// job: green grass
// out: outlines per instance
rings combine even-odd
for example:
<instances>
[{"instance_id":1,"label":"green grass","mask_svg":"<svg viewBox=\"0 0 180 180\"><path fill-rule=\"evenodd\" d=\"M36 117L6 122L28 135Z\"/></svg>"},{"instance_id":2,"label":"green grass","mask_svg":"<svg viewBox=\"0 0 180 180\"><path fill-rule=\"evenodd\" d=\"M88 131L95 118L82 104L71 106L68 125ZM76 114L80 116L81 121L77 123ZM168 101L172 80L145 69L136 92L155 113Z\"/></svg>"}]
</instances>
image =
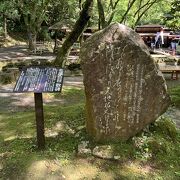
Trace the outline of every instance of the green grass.
<instances>
[{"instance_id":1,"label":"green grass","mask_svg":"<svg viewBox=\"0 0 180 180\"><path fill-rule=\"evenodd\" d=\"M22 177L26 174L26 170L33 161L37 161L41 159L59 159L62 161L67 160L73 156L78 144L79 138L75 138L74 135L78 130L78 128L84 125L84 105L78 103L77 105L65 107L59 107L45 106L44 110L45 112L46 143L46 148L44 152L38 152L36 145L36 136L35 129L36 131L34 112L33 110L29 110L24 112L16 112L10 114L6 113L0 116L0 125L2 129L0 132L0 160L2 160L3 167L0 178L15 178ZM57 134L54 137L54 132Z\"/></svg>"},{"instance_id":2,"label":"green grass","mask_svg":"<svg viewBox=\"0 0 180 180\"><path fill-rule=\"evenodd\" d=\"M177 107L180 108L180 85L178 86L177 86L169 90L169 92L171 96L173 104Z\"/></svg>"},{"instance_id":3,"label":"green grass","mask_svg":"<svg viewBox=\"0 0 180 180\"><path fill-rule=\"evenodd\" d=\"M180 132L176 129L172 120L165 117L160 118L156 123L152 124L145 130L126 142L121 142L113 144L109 144L117 156L121 157L119 161L114 161L99 159L89 155L81 156L77 155L77 149L78 145L83 140L89 141L91 145L95 146L94 142L89 139L85 131L85 115L84 90L79 88L65 88L61 94L50 94L55 97L63 102L60 106L53 104L44 106L46 141L46 147L44 151L38 151L36 145L36 131L34 109L23 110L16 112L0 112L0 179L59 179L63 175L67 177L66 179L73 179L72 177L79 179L115 179L134 180L145 179L172 180L180 179L180 171L179 167L180 157ZM179 90L177 88L170 91L172 96L177 97L172 102L179 108L180 102L175 100L180 98Z\"/></svg>"},{"instance_id":4,"label":"green grass","mask_svg":"<svg viewBox=\"0 0 180 180\"><path fill-rule=\"evenodd\" d=\"M71 105L78 102L79 103L84 103L85 101L84 89L80 88L77 88L70 87L63 89L63 90L61 94L55 94L53 95L57 98L59 98L63 99L65 104L71 104Z\"/></svg>"}]
</instances>

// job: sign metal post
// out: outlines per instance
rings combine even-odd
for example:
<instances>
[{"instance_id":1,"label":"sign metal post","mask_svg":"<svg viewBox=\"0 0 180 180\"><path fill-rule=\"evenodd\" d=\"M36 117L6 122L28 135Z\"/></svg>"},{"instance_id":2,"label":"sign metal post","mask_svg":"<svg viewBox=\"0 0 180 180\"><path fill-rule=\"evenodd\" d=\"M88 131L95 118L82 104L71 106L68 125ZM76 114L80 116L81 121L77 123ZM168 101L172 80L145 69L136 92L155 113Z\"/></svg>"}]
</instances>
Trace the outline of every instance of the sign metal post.
<instances>
[{"instance_id":1,"label":"sign metal post","mask_svg":"<svg viewBox=\"0 0 180 180\"><path fill-rule=\"evenodd\" d=\"M34 93L35 107L36 122L37 134L37 140L38 148L40 149L44 149L45 147L45 142L44 127L44 119L43 106L43 102L42 93Z\"/></svg>"},{"instance_id":2,"label":"sign metal post","mask_svg":"<svg viewBox=\"0 0 180 180\"><path fill-rule=\"evenodd\" d=\"M13 92L20 93L34 92L35 110L36 121L37 137L37 141L38 149L44 149L45 147L45 140L44 123L43 102L43 100L42 93L49 92L61 92L63 81L63 76L64 72L63 69L52 67L35 67L31 67L25 68L22 70L14 88Z\"/></svg>"}]
</instances>

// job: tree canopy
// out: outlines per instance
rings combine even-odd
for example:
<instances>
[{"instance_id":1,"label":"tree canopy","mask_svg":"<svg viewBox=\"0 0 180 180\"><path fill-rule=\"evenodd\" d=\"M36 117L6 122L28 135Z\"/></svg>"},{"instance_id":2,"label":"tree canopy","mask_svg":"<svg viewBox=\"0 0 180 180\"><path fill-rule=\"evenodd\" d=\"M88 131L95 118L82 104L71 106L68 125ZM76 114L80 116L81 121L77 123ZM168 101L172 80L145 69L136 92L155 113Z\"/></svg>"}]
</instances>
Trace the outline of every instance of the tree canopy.
<instances>
[{"instance_id":1,"label":"tree canopy","mask_svg":"<svg viewBox=\"0 0 180 180\"><path fill-rule=\"evenodd\" d=\"M171 8L169 12L167 13L169 14L165 14L165 19L166 25L174 29L179 29L180 27L180 1L178 0L174 0L173 2L172 0L171 7Z\"/></svg>"},{"instance_id":2,"label":"tree canopy","mask_svg":"<svg viewBox=\"0 0 180 180\"><path fill-rule=\"evenodd\" d=\"M127 25L131 27L142 24L157 23L165 24L170 27L179 27L179 0L94 0L93 5L93 13L89 23L89 25L95 26L101 28L103 28L112 22L116 21ZM3 15L6 15L10 24L14 19L17 19L23 16L25 25L37 26L36 28L40 29L39 26L44 19L48 23L49 27L55 23L60 21L66 24L67 23L73 26L79 17L81 11L86 0L61 0L57 1L53 0L15 0L0 0L0 10L1 14L0 21L1 28L3 24Z\"/></svg>"},{"instance_id":3,"label":"tree canopy","mask_svg":"<svg viewBox=\"0 0 180 180\"><path fill-rule=\"evenodd\" d=\"M65 42L66 45L62 45L64 46L67 52L64 51L63 55L68 55L69 49L73 44L80 36L86 26L96 27L96 28L100 29L104 28L113 22L117 22L122 23L128 26L133 28L138 25L149 24L159 24L168 26L169 28L178 29L180 25L180 4L179 0L93 0L58 0L60 1L52 0L0 0L0 10L1 14L0 19L0 31L6 36L8 31L13 31L13 27L16 27L16 32L18 28L20 32L25 30L28 38L29 44L29 49L34 49L37 36L42 30L42 23L45 22L47 26L51 26L55 23L60 22L63 24L71 26L72 32L67 38ZM58 52L56 63L58 58L61 63L62 61L59 53ZM83 18L86 19L86 23L81 23ZM85 8L88 2L91 8ZM21 25L17 27L17 21ZM86 17L87 13L88 15L88 20ZM58 51L62 53L62 49ZM89 14L89 11L93 12ZM21 27L25 27L22 30Z\"/></svg>"}]
</instances>

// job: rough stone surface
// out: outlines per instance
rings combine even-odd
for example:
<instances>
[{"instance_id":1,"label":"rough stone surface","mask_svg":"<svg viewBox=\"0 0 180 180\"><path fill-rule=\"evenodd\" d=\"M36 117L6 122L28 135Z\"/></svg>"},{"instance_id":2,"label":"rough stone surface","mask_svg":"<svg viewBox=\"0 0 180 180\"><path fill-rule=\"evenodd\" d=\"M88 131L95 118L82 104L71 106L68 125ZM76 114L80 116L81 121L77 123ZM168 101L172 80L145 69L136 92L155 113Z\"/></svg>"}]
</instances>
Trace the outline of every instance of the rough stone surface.
<instances>
[{"instance_id":1,"label":"rough stone surface","mask_svg":"<svg viewBox=\"0 0 180 180\"><path fill-rule=\"evenodd\" d=\"M105 159L113 159L114 157L114 152L111 146L109 145L103 145L101 146L96 146L93 150L92 154L98 157Z\"/></svg>"},{"instance_id":2,"label":"rough stone surface","mask_svg":"<svg viewBox=\"0 0 180 180\"><path fill-rule=\"evenodd\" d=\"M91 150L92 149L88 148L88 143L90 143L86 141L82 141L78 146L78 154L80 155L87 154L91 154Z\"/></svg>"},{"instance_id":3,"label":"rough stone surface","mask_svg":"<svg viewBox=\"0 0 180 180\"><path fill-rule=\"evenodd\" d=\"M87 119L86 126L90 135L94 137L96 141L106 141L113 140L117 141L121 140L125 140L133 136L141 130L148 124L156 120L167 108L170 102L169 97L166 92L166 85L162 75L158 69L149 53L148 49L145 45L140 36L131 29L121 24L115 23L101 31L96 33L87 40L86 41L81 49L80 57L82 61L82 68L84 76L84 81L86 97Z\"/></svg>"}]
</instances>

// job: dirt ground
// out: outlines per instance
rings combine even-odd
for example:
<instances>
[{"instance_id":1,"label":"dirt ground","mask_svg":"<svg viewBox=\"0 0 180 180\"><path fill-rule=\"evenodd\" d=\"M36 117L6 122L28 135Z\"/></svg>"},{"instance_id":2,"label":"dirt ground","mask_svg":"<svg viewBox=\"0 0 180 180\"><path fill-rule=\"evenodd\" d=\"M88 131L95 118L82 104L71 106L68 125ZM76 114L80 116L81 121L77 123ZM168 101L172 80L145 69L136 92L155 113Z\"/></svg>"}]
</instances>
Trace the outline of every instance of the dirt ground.
<instances>
[{"instance_id":1,"label":"dirt ground","mask_svg":"<svg viewBox=\"0 0 180 180\"><path fill-rule=\"evenodd\" d=\"M0 112L7 111L18 111L18 109L21 109L22 111L22 108L27 109L31 107L34 107L34 94L32 93L13 93L13 89L15 85L15 83L11 83L13 84L3 85L0 84ZM65 77L64 80L63 87L75 87L82 88L83 86L83 78L82 76L78 76L76 77ZM58 99L53 98L50 93L45 93L44 92L43 97L44 104L52 104L50 103L56 104L60 103L60 100Z\"/></svg>"},{"instance_id":2,"label":"dirt ground","mask_svg":"<svg viewBox=\"0 0 180 180\"><path fill-rule=\"evenodd\" d=\"M40 55L29 54L27 47L27 45L17 45L15 46L0 48L0 60L1 62L13 60L13 61L18 60L29 60L34 59L32 60L38 59L47 60L45 59L51 60L55 59L55 55L52 53L48 53Z\"/></svg>"}]
</instances>

